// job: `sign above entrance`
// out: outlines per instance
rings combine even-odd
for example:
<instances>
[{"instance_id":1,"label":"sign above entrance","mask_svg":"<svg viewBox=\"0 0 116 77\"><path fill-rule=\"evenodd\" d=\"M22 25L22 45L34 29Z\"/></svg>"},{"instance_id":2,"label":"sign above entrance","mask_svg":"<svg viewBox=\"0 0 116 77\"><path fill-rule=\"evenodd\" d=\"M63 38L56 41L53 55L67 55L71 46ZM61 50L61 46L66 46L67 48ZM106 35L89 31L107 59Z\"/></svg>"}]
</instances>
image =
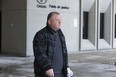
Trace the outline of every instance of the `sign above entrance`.
<instances>
[{"instance_id":1,"label":"sign above entrance","mask_svg":"<svg viewBox=\"0 0 116 77\"><path fill-rule=\"evenodd\" d=\"M48 8L61 9L67 9L68 11L69 7L69 6L60 5L52 4L47 4L47 0L38 0L36 1L40 4L37 4L37 8L43 8L41 9Z\"/></svg>"}]
</instances>

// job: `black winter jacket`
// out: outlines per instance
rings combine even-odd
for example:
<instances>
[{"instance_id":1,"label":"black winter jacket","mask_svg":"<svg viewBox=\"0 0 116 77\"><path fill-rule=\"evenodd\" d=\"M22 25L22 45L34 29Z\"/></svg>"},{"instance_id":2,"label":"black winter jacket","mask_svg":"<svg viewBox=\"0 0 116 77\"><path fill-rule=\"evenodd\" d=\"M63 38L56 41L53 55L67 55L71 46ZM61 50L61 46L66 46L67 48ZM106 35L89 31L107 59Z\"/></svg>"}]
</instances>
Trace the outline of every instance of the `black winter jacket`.
<instances>
[{"instance_id":1,"label":"black winter jacket","mask_svg":"<svg viewBox=\"0 0 116 77\"><path fill-rule=\"evenodd\" d=\"M51 65L53 58L55 41L55 37L54 32L49 26L47 26L41 30L37 32L33 40L33 47L35 59L34 62L34 72L37 77L45 77L45 71L52 68L52 63ZM66 47L65 38L61 30L58 30L58 33L60 37L63 51L63 69L62 71L64 75L63 77L67 77L67 73L68 61L67 49Z\"/></svg>"}]
</instances>

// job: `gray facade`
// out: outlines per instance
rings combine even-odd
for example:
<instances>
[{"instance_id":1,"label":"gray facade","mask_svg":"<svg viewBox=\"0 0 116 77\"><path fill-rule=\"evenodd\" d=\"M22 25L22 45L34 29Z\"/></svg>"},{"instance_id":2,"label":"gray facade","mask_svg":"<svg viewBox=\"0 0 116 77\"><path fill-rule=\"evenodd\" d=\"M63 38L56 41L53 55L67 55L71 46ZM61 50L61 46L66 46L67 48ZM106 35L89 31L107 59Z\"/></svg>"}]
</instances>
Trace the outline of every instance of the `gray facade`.
<instances>
[{"instance_id":1,"label":"gray facade","mask_svg":"<svg viewBox=\"0 0 116 77\"><path fill-rule=\"evenodd\" d=\"M2 26L1 39L1 52L5 54L17 55L22 56L29 56L33 55L33 51L32 44L33 38L36 32L46 26L46 18L48 13L52 11L56 11L61 13L62 19L62 27L61 27L66 39L67 47L69 54L72 53L83 52L83 50L94 51L103 49L110 50L108 49L112 50L116 48L115 25L115 18L116 10L115 5L116 7L116 1L114 0L72 0L74 1L70 0L0 0L1 5L0 9L2 13L1 17L2 21L1 28ZM85 21L87 17L87 21L85 23ZM103 17L102 18L102 19L99 18ZM103 22L100 21L103 20ZM103 15L100 14L102 13ZM102 26L100 25L103 24ZM86 26L85 28L83 27Z\"/></svg>"}]
</instances>

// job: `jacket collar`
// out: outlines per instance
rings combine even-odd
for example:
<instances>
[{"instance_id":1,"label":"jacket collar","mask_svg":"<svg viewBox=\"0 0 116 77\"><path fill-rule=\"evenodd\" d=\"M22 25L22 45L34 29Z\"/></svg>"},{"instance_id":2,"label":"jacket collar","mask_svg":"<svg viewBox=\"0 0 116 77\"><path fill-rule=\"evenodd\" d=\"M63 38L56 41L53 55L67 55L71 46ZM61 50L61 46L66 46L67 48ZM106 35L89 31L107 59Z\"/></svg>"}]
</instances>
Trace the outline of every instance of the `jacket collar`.
<instances>
[{"instance_id":1,"label":"jacket collar","mask_svg":"<svg viewBox=\"0 0 116 77\"><path fill-rule=\"evenodd\" d=\"M55 33L60 31L60 29L57 31L53 30L48 24L46 27L50 32L50 33L55 34Z\"/></svg>"}]
</instances>

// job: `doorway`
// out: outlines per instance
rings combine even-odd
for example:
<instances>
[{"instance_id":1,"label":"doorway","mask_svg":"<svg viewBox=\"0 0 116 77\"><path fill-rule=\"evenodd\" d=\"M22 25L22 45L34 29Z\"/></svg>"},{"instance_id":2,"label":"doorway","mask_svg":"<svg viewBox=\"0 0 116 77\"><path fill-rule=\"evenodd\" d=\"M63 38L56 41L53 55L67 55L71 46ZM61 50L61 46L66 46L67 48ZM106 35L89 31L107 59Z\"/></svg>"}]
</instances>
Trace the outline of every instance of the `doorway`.
<instances>
[{"instance_id":1,"label":"doorway","mask_svg":"<svg viewBox=\"0 0 116 77\"><path fill-rule=\"evenodd\" d=\"M1 26L1 11L0 14L0 55L1 53L1 31L2 33L1 29L2 31Z\"/></svg>"}]
</instances>

